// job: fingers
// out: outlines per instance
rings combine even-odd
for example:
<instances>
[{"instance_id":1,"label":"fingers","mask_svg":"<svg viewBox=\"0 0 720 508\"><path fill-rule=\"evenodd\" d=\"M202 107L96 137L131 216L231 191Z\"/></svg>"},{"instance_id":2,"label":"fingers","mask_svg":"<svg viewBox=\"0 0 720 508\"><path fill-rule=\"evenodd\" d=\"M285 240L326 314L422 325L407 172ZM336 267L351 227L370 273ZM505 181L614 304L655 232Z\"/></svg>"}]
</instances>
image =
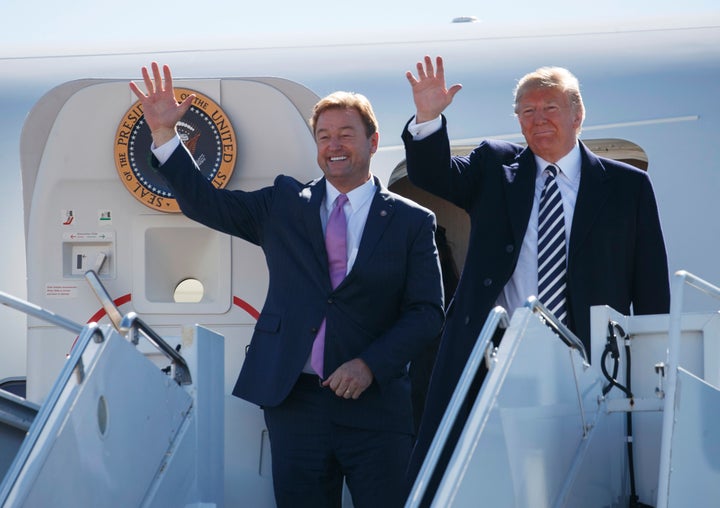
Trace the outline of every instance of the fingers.
<instances>
[{"instance_id":1,"label":"fingers","mask_svg":"<svg viewBox=\"0 0 720 508\"><path fill-rule=\"evenodd\" d=\"M357 395L357 391L356 390L352 390L349 388L345 390L344 390L341 395L336 392L336 395L346 399L357 399L359 395Z\"/></svg>"},{"instance_id":2,"label":"fingers","mask_svg":"<svg viewBox=\"0 0 720 508\"><path fill-rule=\"evenodd\" d=\"M162 94L166 92L173 93L173 82L171 70L168 65L163 65L161 74L160 68L157 62L151 62L150 70L143 66L141 71L146 91L144 93L135 82L131 81L129 85L134 94L142 101L150 97ZM180 110L184 113L189 109L196 95L190 94L179 106Z\"/></svg>"},{"instance_id":3,"label":"fingers","mask_svg":"<svg viewBox=\"0 0 720 508\"><path fill-rule=\"evenodd\" d=\"M406 73L406 77L410 84L414 86L414 85L418 83L418 81L412 73L411 71L407 71Z\"/></svg>"},{"instance_id":4,"label":"fingers","mask_svg":"<svg viewBox=\"0 0 720 508\"><path fill-rule=\"evenodd\" d=\"M442 61L442 57L437 57L436 61L437 63L437 68L438 72L436 74L436 71L430 56L426 55L423 60L423 62L417 62L418 75L420 80L425 79L432 79L436 77L441 77Z\"/></svg>"},{"instance_id":5,"label":"fingers","mask_svg":"<svg viewBox=\"0 0 720 508\"><path fill-rule=\"evenodd\" d=\"M416 66L417 71L419 80L425 79L432 74L432 66L431 62L429 66L426 71L426 69L429 57L425 56L425 66L422 61L417 63Z\"/></svg>"},{"instance_id":6,"label":"fingers","mask_svg":"<svg viewBox=\"0 0 720 508\"><path fill-rule=\"evenodd\" d=\"M144 84L147 91L147 94L141 90L139 86L133 81L130 82L129 85L134 94L138 97L141 101L146 98L150 95L154 93L154 86L150 78L147 68L144 65L141 69L141 72L143 79Z\"/></svg>"},{"instance_id":7,"label":"fingers","mask_svg":"<svg viewBox=\"0 0 720 508\"><path fill-rule=\"evenodd\" d=\"M143 81L145 85L148 95L154 93L155 89L150 77L147 67L143 66L141 70L142 71Z\"/></svg>"},{"instance_id":8,"label":"fingers","mask_svg":"<svg viewBox=\"0 0 720 508\"><path fill-rule=\"evenodd\" d=\"M443 62L442 57L438 56L436 59L436 64L437 72L436 74L439 79L443 79L444 81L444 66ZM428 56L427 58L426 56L427 60L429 60Z\"/></svg>"},{"instance_id":9,"label":"fingers","mask_svg":"<svg viewBox=\"0 0 720 508\"><path fill-rule=\"evenodd\" d=\"M417 74L417 78L409 71L406 72L406 77L410 83L413 86L423 81L435 81L445 83L444 70L444 65L442 57L438 56L435 60L435 65L431 57L426 55L422 61L416 63ZM456 93L459 90L455 90Z\"/></svg>"},{"instance_id":10,"label":"fingers","mask_svg":"<svg viewBox=\"0 0 720 508\"><path fill-rule=\"evenodd\" d=\"M349 387L343 391L342 395L336 394L340 397L347 399L352 399L357 400L360 396L364 390L361 389L356 387L357 388L351 388Z\"/></svg>"},{"instance_id":11,"label":"fingers","mask_svg":"<svg viewBox=\"0 0 720 508\"><path fill-rule=\"evenodd\" d=\"M129 84L129 85L132 91L136 96L141 101L147 97L143 91L132 81Z\"/></svg>"},{"instance_id":12,"label":"fingers","mask_svg":"<svg viewBox=\"0 0 720 508\"><path fill-rule=\"evenodd\" d=\"M158 65L156 62L152 62L151 66L153 73L154 81L151 77L147 67L143 66L141 70L144 85L147 93L144 93L132 80L129 85L131 89L140 100L141 100L163 90L162 82L159 71ZM169 83L171 88L172 82L169 67L165 66L166 84L170 76Z\"/></svg>"},{"instance_id":13,"label":"fingers","mask_svg":"<svg viewBox=\"0 0 720 508\"><path fill-rule=\"evenodd\" d=\"M157 62L152 62L151 67L152 67L153 77L155 82L154 85L154 92L159 93L165 90L163 87L162 80L159 67ZM148 89L151 90L151 88Z\"/></svg>"},{"instance_id":14,"label":"fingers","mask_svg":"<svg viewBox=\"0 0 720 508\"><path fill-rule=\"evenodd\" d=\"M406 71L406 77L412 86L413 85L428 78L434 76L434 72L432 62L429 56L424 56L424 62L417 62L416 66L418 78L413 75L411 71Z\"/></svg>"},{"instance_id":15,"label":"fingers","mask_svg":"<svg viewBox=\"0 0 720 508\"><path fill-rule=\"evenodd\" d=\"M323 386L330 388L330 390L334 392L336 396L347 399L357 399L364 390L361 388L349 378L344 379L337 376L335 377L331 376L323 382Z\"/></svg>"},{"instance_id":16,"label":"fingers","mask_svg":"<svg viewBox=\"0 0 720 508\"><path fill-rule=\"evenodd\" d=\"M448 90L448 94L450 97L451 102L452 100L456 94L458 92L462 89L462 85L460 84L456 84L451 86L452 87Z\"/></svg>"},{"instance_id":17,"label":"fingers","mask_svg":"<svg viewBox=\"0 0 720 508\"><path fill-rule=\"evenodd\" d=\"M195 94L190 94L184 99L182 103L180 103L178 107L182 115L183 115L188 111L196 97Z\"/></svg>"},{"instance_id":18,"label":"fingers","mask_svg":"<svg viewBox=\"0 0 720 508\"><path fill-rule=\"evenodd\" d=\"M165 80L165 88L169 90L173 90L173 84L172 75L170 69L168 65L163 65L163 72Z\"/></svg>"},{"instance_id":19,"label":"fingers","mask_svg":"<svg viewBox=\"0 0 720 508\"><path fill-rule=\"evenodd\" d=\"M323 386L327 387L334 392L336 396L347 399L358 399L372 382L373 378L372 373L365 363L360 359L353 359L337 368L323 383Z\"/></svg>"},{"instance_id":20,"label":"fingers","mask_svg":"<svg viewBox=\"0 0 720 508\"><path fill-rule=\"evenodd\" d=\"M144 84L147 91L147 96L153 95L168 90L172 90L173 86L172 81L172 75L168 65L163 65L164 85L163 84L163 76L161 75L159 66L156 61L151 63L152 77L147 67L143 66L141 70ZM137 95L140 90L132 81L131 83L131 87L136 94Z\"/></svg>"}]
</instances>

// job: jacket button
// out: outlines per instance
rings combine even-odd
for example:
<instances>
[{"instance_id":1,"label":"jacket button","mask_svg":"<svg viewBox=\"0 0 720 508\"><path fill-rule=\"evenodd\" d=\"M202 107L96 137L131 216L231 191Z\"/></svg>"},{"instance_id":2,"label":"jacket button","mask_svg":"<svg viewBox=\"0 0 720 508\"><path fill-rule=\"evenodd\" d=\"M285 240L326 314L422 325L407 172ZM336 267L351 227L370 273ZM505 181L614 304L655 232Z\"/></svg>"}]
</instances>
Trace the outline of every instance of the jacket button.
<instances>
[{"instance_id":1,"label":"jacket button","mask_svg":"<svg viewBox=\"0 0 720 508\"><path fill-rule=\"evenodd\" d=\"M484 279L483 284L486 288L487 287L491 286L493 281L492 280L491 278L486 278L488 279Z\"/></svg>"},{"instance_id":2,"label":"jacket button","mask_svg":"<svg viewBox=\"0 0 720 508\"><path fill-rule=\"evenodd\" d=\"M512 253L514 250L514 245L510 244L507 244L505 248L506 253Z\"/></svg>"},{"instance_id":3,"label":"jacket button","mask_svg":"<svg viewBox=\"0 0 720 508\"><path fill-rule=\"evenodd\" d=\"M335 301L331 298L330 298L327 300L328 304L333 304L334 302Z\"/></svg>"},{"instance_id":4,"label":"jacket button","mask_svg":"<svg viewBox=\"0 0 720 508\"><path fill-rule=\"evenodd\" d=\"M310 329L311 333L316 334L317 334L318 330L319 329L314 327Z\"/></svg>"},{"instance_id":5,"label":"jacket button","mask_svg":"<svg viewBox=\"0 0 720 508\"><path fill-rule=\"evenodd\" d=\"M470 316L468 315L466 316L465 316L464 320L464 324L467 325L470 323Z\"/></svg>"}]
</instances>

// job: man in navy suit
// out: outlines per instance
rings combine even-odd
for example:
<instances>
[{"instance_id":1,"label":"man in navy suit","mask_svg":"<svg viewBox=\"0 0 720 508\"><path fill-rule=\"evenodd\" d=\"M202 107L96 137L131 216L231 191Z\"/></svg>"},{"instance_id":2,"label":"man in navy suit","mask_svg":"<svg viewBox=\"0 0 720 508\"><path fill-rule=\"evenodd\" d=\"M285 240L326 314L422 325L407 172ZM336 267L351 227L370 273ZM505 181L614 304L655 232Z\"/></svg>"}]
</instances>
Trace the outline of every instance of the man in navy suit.
<instances>
[{"instance_id":1,"label":"man in navy suit","mask_svg":"<svg viewBox=\"0 0 720 508\"><path fill-rule=\"evenodd\" d=\"M511 311L523 305L528 296L538 295L538 215L546 168L551 164L560 169L555 179L563 206L566 258L557 279L566 303L563 319L590 352L590 306L606 304L625 314L668 313L670 296L667 257L655 198L648 174L628 165L593 155L578 138L586 114L576 78L564 68L544 67L521 78L515 91L515 111L528 147L500 141L485 140L469 156L451 157L444 111L462 85L446 88L442 58L437 58L435 65L427 55L417 66L418 78L407 72L417 111L403 132L409 178L414 184L463 208L470 216L471 226L466 261L455 296L448 309L447 321L432 377L421 427L409 470L412 480L420 467L473 346L490 310L497 304Z\"/></svg>"},{"instance_id":2,"label":"man in navy suit","mask_svg":"<svg viewBox=\"0 0 720 508\"><path fill-rule=\"evenodd\" d=\"M370 173L370 160L378 145L377 123L369 102L361 95L339 91L317 102L310 122L317 145L317 162L325 176L307 184L279 175L272 186L251 192L217 189L201 176L191 156L178 137L174 127L188 109L194 97L175 103L170 68L152 64L152 79L147 68L142 69L147 95L133 83L129 85L142 103L145 118L152 133L156 167L167 180L185 216L215 229L242 238L263 248L269 271L268 293L233 394L263 407L270 438L276 501L279 507L340 507L343 479L347 482L356 508L397 507L404 503L402 483L414 436L407 364L440 333L444 316L440 271L434 239L435 217L430 211L385 189ZM347 197L340 210L347 228L341 280L335 288L331 277L324 235L337 196ZM324 330L324 350L318 366L311 358L320 328Z\"/></svg>"}]
</instances>

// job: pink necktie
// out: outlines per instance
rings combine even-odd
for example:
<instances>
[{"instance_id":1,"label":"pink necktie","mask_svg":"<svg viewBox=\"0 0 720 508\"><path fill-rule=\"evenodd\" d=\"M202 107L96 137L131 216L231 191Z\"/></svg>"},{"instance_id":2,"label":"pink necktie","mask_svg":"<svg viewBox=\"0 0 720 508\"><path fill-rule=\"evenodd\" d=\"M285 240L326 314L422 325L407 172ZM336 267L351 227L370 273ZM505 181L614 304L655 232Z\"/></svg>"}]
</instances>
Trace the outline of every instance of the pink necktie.
<instances>
[{"instance_id":1,"label":"pink necktie","mask_svg":"<svg viewBox=\"0 0 720 508\"><path fill-rule=\"evenodd\" d=\"M348 199L345 194L340 194L335 201L326 226L325 240L330 278L333 289L337 287L345 277L347 269L347 225L343 208ZM324 319L313 344L311 356L311 365L321 378L323 378L324 344L326 325L326 320Z\"/></svg>"}]
</instances>

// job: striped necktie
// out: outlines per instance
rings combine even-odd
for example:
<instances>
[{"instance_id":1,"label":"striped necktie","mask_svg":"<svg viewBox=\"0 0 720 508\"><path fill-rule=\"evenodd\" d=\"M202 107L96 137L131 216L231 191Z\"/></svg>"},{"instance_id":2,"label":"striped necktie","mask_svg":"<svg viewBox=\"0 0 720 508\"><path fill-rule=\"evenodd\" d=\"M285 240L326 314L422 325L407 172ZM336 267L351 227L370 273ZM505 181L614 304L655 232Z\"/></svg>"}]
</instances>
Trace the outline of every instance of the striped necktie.
<instances>
[{"instance_id":1,"label":"striped necktie","mask_svg":"<svg viewBox=\"0 0 720 508\"><path fill-rule=\"evenodd\" d=\"M345 277L347 269L347 246L346 242L347 232L347 225L344 210L344 204L349 200L345 194L340 194L335 201L326 226L325 241L328 258L328 264L332 288L335 289ZM324 350L326 327L326 321L324 318L314 341L311 356L311 366L321 378L324 378Z\"/></svg>"},{"instance_id":2,"label":"striped necktie","mask_svg":"<svg viewBox=\"0 0 720 508\"><path fill-rule=\"evenodd\" d=\"M566 249L565 224L562 200L556 179L558 169L554 165L550 165L544 170L547 175L541 195L538 222L538 298L563 324L567 324L566 277Z\"/></svg>"}]
</instances>

